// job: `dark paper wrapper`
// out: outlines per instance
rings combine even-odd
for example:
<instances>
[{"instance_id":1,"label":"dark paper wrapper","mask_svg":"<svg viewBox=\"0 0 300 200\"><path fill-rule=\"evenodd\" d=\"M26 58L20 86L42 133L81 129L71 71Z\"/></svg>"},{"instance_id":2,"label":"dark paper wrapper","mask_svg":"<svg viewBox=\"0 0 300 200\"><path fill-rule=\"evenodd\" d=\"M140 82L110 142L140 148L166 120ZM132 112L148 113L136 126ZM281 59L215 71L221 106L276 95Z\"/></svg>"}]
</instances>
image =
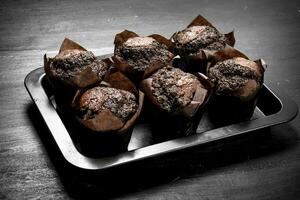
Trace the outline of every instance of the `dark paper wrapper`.
<instances>
[{"instance_id":1,"label":"dark paper wrapper","mask_svg":"<svg viewBox=\"0 0 300 200\"><path fill-rule=\"evenodd\" d=\"M192 73L199 72L204 74L207 75L207 69L211 62L215 62L221 55L221 57L225 57L228 59L235 57L241 57L247 59L248 59L248 57L236 49L226 44L224 49L219 51L213 51L203 50L199 53L195 55L190 55L183 58L182 59L184 63L185 63L187 67L187 71L192 72Z\"/></svg>"},{"instance_id":2,"label":"dark paper wrapper","mask_svg":"<svg viewBox=\"0 0 300 200\"><path fill-rule=\"evenodd\" d=\"M243 121L248 120L253 116L254 110L256 106L257 99L259 98L259 93L256 97L248 101L244 102L242 101L238 98L230 96L227 96L213 95L208 105L208 111L209 117L212 123L214 123L216 127L219 127Z\"/></svg>"},{"instance_id":3,"label":"dark paper wrapper","mask_svg":"<svg viewBox=\"0 0 300 200\"><path fill-rule=\"evenodd\" d=\"M99 157L113 155L122 152L126 151L132 134L133 126L127 129L121 133L116 133L115 131L101 132L96 132L92 131L79 123L75 118L67 120L71 121L72 126L69 131L77 149L83 154L90 157Z\"/></svg>"},{"instance_id":4,"label":"dark paper wrapper","mask_svg":"<svg viewBox=\"0 0 300 200\"><path fill-rule=\"evenodd\" d=\"M152 108L149 113L153 139L154 142L157 143L165 141L176 138L187 136L192 134L195 133L201 118L203 114L203 109L199 109L192 118L188 118L183 116L171 116L165 113L158 109L154 109Z\"/></svg>"}]
</instances>

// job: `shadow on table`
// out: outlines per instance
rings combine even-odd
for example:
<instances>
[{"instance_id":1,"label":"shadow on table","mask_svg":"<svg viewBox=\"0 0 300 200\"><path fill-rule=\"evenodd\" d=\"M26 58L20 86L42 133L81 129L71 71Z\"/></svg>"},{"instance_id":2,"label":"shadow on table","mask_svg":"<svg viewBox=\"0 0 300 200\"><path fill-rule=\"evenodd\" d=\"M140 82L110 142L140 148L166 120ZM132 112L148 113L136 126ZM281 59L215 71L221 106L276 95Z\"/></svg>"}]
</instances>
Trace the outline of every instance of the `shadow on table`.
<instances>
[{"instance_id":1,"label":"shadow on table","mask_svg":"<svg viewBox=\"0 0 300 200\"><path fill-rule=\"evenodd\" d=\"M215 142L198 147L149 159L103 171L87 172L83 169L74 168L66 162L58 150L42 118L34 104L30 104L27 109L27 113L50 158L53 163L66 190L70 196L76 199L86 199L94 197L98 197L102 199L107 199L141 191L156 186L170 183L178 180L203 175L211 170L216 170L221 167L256 159L281 152L293 147L298 137L295 131L287 124L282 125L272 128L272 134L267 128L244 136L238 136L233 139L226 139L221 142Z\"/></svg>"}]
</instances>

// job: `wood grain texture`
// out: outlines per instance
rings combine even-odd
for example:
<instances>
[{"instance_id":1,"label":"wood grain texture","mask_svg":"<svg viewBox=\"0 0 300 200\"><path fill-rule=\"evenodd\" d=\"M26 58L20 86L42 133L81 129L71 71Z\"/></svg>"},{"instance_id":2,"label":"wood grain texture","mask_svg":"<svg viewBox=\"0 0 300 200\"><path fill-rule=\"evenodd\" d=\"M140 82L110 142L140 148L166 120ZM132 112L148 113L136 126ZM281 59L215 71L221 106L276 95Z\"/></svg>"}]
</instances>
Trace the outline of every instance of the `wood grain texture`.
<instances>
[{"instance_id":1,"label":"wood grain texture","mask_svg":"<svg viewBox=\"0 0 300 200\"><path fill-rule=\"evenodd\" d=\"M253 59L261 58L265 59L269 67L266 73L265 82L272 87L279 87L300 106L300 38L300 5L299 1L220 1L194 1L190 0L144 1L133 0L125 1L63 1L0 1L0 155L0 199L68 199L79 198L89 194L96 194L99 198L138 199L300 199L300 119L298 115L292 122L271 128L270 133L264 133L254 137L238 140L233 143L204 147L188 153L184 152L165 158L158 158L150 163L141 163L136 166L98 175L105 183L77 183L77 176L85 176L84 173L69 171L57 156L46 128L24 87L23 82L26 75L32 70L42 66L42 55L47 52L56 53L64 37L69 37L88 49L95 50L97 55L109 53L113 50L114 35L126 28L142 35L157 33L170 37L174 32L183 28L198 14L202 14L224 33L235 29L236 47Z\"/></svg>"}]
</instances>

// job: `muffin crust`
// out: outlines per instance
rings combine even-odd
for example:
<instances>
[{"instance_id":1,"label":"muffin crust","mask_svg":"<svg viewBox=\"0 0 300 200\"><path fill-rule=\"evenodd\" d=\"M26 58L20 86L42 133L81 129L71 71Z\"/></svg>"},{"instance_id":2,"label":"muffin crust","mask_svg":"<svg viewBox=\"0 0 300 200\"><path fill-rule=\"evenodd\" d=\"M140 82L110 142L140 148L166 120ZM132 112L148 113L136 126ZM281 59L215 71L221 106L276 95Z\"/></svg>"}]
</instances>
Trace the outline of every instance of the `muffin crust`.
<instances>
[{"instance_id":1,"label":"muffin crust","mask_svg":"<svg viewBox=\"0 0 300 200\"><path fill-rule=\"evenodd\" d=\"M149 66L151 62L157 61L161 61L162 63L167 64L171 59L173 55L170 51L169 53L167 46L158 42L154 39L150 37L132 37L127 40L122 46L116 49L115 54L120 57L127 61L128 65L132 67L135 71L142 72L146 70Z\"/></svg>"},{"instance_id":2,"label":"muffin crust","mask_svg":"<svg viewBox=\"0 0 300 200\"><path fill-rule=\"evenodd\" d=\"M219 61L216 65L209 69L209 77L216 87L216 93L219 94L229 94L234 92L244 87L250 81L254 81L257 85L257 87L260 87L262 82L262 78L260 74L254 69L248 66L250 62L251 62L252 65L252 61L245 61L243 61L247 59L240 58L236 58L234 59L230 59L220 62Z\"/></svg>"},{"instance_id":3,"label":"muffin crust","mask_svg":"<svg viewBox=\"0 0 300 200\"><path fill-rule=\"evenodd\" d=\"M175 49L179 55L183 55L194 54L198 53L199 51L203 49L208 50L220 50L224 48L226 43L226 39L224 35L218 32L216 29L209 26L192 26L176 33L172 38L173 41L175 45Z\"/></svg>"},{"instance_id":4,"label":"muffin crust","mask_svg":"<svg viewBox=\"0 0 300 200\"><path fill-rule=\"evenodd\" d=\"M177 111L189 104L192 100L198 84L200 84L199 80L194 75L184 72L179 69L170 67L166 67L159 70L154 74L152 76L152 81L151 90L155 99L160 104L161 108L169 112Z\"/></svg>"},{"instance_id":5,"label":"muffin crust","mask_svg":"<svg viewBox=\"0 0 300 200\"><path fill-rule=\"evenodd\" d=\"M123 90L119 90L114 88L104 87L95 87L88 90L80 97L79 102L79 110L83 119L88 119L92 118L97 114L104 110L108 110L124 122L126 122L137 110L138 106L136 97L131 93L127 91Z\"/></svg>"},{"instance_id":6,"label":"muffin crust","mask_svg":"<svg viewBox=\"0 0 300 200\"><path fill-rule=\"evenodd\" d=\"M62 52L53 58L50 66L54 75L61 78L62 79L67 79L71 78L80 72L88 67L90 67L91 68L93 72L97 73L97 75L101 80L103 76L104 76L106 72L108 67L106 63L101 60L98 60L91 51L82 51L78 50L74 49L76 50L67 50Z\"/></svg>"}]
</instances>

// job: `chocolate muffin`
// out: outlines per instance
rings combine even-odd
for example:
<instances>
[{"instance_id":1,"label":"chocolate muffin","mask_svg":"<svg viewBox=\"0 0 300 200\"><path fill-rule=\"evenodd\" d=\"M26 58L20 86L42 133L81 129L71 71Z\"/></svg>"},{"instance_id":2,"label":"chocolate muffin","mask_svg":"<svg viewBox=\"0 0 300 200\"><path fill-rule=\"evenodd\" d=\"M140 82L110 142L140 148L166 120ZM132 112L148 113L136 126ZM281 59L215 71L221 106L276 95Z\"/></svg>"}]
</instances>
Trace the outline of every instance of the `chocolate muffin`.
<instances>
[{"instance_id":1,"label":"chocolate muffin","mask_svg":"<svg viewBox=\"0 0 300 200\"><path fill-rule=\"evenodd\" d=\"M144 37L133 34L129 36L125 34L129 31L125 31L116 35L115 44L115 48L113 60L115 61L115 65L123 72L127 74L130 78L136 82L138 82L147 74L153 70L157 66L156 63L159 62L166 65L170 62L173 56L168 47L168 40L161 36L157 37ZM117 39L122 36L122 42L117 42L121 39ZM158 37L158 40L154 39Z\"/></svg>"},{"instance_id":2,"label":"chocolate muffin","mask_svg":"<svg viewBox=\"0 0 300 200\"><path fill-rule=\"evenodd\" d=\"M208 69L208 76L215 86L215 93L211 103L211 114L216 116L214 118L219 119L224 122L235 122L241 120L250 119L254 111L258 94L263 85L264 68L261 62L248 60L244 58L237 57L232 59L227 59L223 61L218 62Z\"/></svg>"},{"instance_id":3,"label":"chocolate muffin","mask_svg":"<svg viewBox=\"0 0 300 200\"><path fill-rule=\"evenodd\" d=\"M78 90L73 100L72 104L75 128L73 126L73 134L77 139L81 152L86 153L90 156L96 156L115 153L126 150L129 142L134 125L140 114L142 106L143 106L144 94L136 89L133 83L125 76L120 72L116 70L110 70L104 81L99 85L86 90Z\"/></svg>"},{"instance_id":4,"label":"chocolate muffin","mask_svg":"<svg viewBox=\"0 0 300 200\"><path fill-rule=\"evenodd\" d=\"M149 109L152 123L154 139L159 141L191 134L195 132L198 126L198 124L202 115L203 109L211 93L211 83L201 76L197 77L191 74L183 72L183 71L177 68L169 67L165 67L160 69L148 78L142 81L141 86L147 97L148 97L151 108Z\"/></svg>"},{"instance_id":5,"label":"chocolate muffin","mask_svg":"<svg viewBox=\"0 0 300 200\"><path fill-rule=\"evenodd\" d=\"M176 112L180 110L189 104L190 104L194 96L195 91L200 84L196 76L192 75L193 74L186 73L176 68L167 67L157 71L156 73L151 76L152 80L151 91L156 104L160 106L164 110L167 112Z\"/></svg>"},{"instance_id":6,"label":"chocolate muffin","mask_svg":"<svg viewBox=\"0 0 300 200\"><path fill-rule=\"evenodd\" d=\"M106 87L102 87L98 86L88 90L83 93L79 99L78 104L78 110L79 116L82 120L84 125L90 129L94 131L112 131L117 130L123 127L126 121L131 118L136 111L137 111L138 105L137 99L134 94L124 90L119 90L114 88Z\"/></svg>"},{"instance_id":7,"label":"chocolate muffin","mask_svg":"<svg viewBox=\"0 0 300 200\"><path fill-rule=\"evenodd\" d=\"M182 57L199 54L201 50L213 50L218 51L224 49L226 44L226 37L222 34L216 29L212 27L208 26L192 26L176 33L172 36L172 40L174 43L174 51Z\"/></svg>"}]
</instances>

